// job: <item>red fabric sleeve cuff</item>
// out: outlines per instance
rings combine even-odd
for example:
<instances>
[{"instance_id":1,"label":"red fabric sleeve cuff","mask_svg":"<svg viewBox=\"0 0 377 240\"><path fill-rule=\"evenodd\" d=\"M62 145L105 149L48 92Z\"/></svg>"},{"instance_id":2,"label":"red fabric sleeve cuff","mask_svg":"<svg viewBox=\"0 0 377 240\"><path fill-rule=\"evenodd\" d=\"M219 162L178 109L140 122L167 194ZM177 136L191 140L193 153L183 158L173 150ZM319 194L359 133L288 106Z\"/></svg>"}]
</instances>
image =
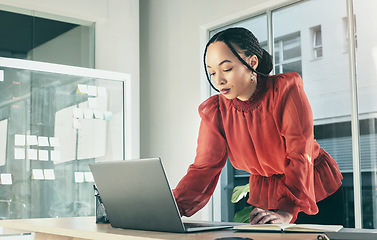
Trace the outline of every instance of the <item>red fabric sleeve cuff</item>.
<instances>
[{"instance_id":1,"label":"red fabric sleeve cuff","mask_svg":"<svg viewBox=\"0 0 377 240\"><path fill-rule=\"evenodd\" d=\"M294 204L294 202L287 198L281 198L278 203L278 205L276 209L279 210L285 211L291 213L293 216L291 222L292 223L294 223L296 221L298 213L299 213L300 209L300 207L299 206Z\"/></svg>"}]
</instances>

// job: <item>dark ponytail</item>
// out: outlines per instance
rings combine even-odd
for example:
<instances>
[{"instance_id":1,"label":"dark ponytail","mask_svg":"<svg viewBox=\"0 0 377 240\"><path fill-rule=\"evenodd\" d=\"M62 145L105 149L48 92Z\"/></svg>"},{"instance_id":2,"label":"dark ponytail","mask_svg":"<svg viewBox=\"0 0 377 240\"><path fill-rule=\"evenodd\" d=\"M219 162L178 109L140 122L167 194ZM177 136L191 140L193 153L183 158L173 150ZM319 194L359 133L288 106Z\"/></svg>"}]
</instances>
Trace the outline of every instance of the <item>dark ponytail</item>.
<instances>
[{"instance_id":1,"label":"dark ponytail","mask_svg":"<svg viewBox=\"0 0 377 240\"><path fill-rule=\"evenodd\" d=\"M206 61L206 56L208 47L211 43L216 42L224 42L238 59L250 70L262 76L267 77L273 68L272 59L271 55L260 46L259 42L255 36L248 30L240 27L230 28L217 33L210 39L206 45L204 52L204 57L203 59L206 76L208 81L213 89L219 92L214 86L211 81L207 70ZM241 51L245 54L246 57L256 55L258 59L258 66L256 70L255 70L247 63L241 57L232 45L232 44L236 46Z\"/></svg>"},{"instance_id":2,"label":"dark ponytail","mask_svg":"<svg viewBox=\"0 0 377 240\"><path fill-rule=\"evenodd\" d=\"M257 66L256 70L265 75L268 75L271 71L273 67L272 58L272 56L265 50L263 50L263 54L261 59L257 59L259 60L258 68Z\"/></svg>"}]
</instances>

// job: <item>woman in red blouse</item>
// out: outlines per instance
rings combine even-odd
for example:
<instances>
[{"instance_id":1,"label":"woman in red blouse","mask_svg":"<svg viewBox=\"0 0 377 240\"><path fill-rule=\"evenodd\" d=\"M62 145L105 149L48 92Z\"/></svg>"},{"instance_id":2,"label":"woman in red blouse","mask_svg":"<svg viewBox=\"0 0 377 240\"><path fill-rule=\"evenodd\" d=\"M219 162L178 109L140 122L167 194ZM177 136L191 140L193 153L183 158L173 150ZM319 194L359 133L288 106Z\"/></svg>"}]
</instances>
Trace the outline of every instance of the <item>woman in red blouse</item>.
<instances>
[{"instance_id":1,"label":"woman in red blouse","mask_svg":"<svg viewBox=\"0 0 377 240\"><path fill-rule=\"evenodd\" d=\"M233 166L237 169L244 170L250 173L250 190L248 203L255 207L250 215L251 224L278 223L289 223L295 221L299 212L313 215L318 213L317 203L337 191L341 184L342 177L337 164L331 156L321 148L314 138L313 129L313 117L310 105L304 91L303 82L299 74L291 73L268 75L272 68L272 57L261 46L253 34L245 28L229 28L213 36L207 44L204 56L204 60L208 81L221 94L210 97L199 106L199 112L201 119L196 157L194 163L190 165L187 173L173 191L181 214L189 217L206 205L212 194L218 181L221 170L224 166L228 157Z\"/></svg>"}]
</instances>

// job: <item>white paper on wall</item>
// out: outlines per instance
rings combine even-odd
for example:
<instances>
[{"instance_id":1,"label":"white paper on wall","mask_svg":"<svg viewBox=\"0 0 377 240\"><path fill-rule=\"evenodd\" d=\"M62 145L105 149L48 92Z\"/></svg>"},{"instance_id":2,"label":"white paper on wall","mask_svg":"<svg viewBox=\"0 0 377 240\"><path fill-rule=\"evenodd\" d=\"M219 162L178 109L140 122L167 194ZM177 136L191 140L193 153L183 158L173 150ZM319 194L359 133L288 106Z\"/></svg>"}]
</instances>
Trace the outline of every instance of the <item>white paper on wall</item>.
<instances>
[{"instance_id":1,"label":"white paper on wall","mask_svg":"<svg viewBox=\"0 0 377 240\"><path fill-rule=\"evenodd\" d=\"M76 106L73 106L60 110L55 114L55 128L54 137L59 143L58 145L54 145L54 150L59 151L60 153L60 158L56 158L56 155L53 160L55 164L64 162L71 161L75 159L76 149L76 135L77 130L74 126L73 120L79 122L79 119L72 119L72 112L75 107ZM51 157L52 159L53 152Z\"/></svg>"}]
</instances>

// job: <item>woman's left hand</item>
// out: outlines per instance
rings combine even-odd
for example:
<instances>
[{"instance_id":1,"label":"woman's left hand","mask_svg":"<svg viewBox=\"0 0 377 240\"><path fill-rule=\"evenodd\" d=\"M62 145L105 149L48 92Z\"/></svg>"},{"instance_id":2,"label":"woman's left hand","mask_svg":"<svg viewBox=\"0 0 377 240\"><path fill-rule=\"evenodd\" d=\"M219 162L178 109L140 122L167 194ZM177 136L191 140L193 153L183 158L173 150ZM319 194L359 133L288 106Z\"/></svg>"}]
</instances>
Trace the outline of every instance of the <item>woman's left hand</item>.
<instances>
[{"instance_id":1,"label":"woman's left hand","mask_svg":"<svg viewBox=\"0 0 377 240\"><path fill-rule=\"evenodd\" d=\"M264 224L268 223L275 224L289 224L293 216L291 213L285 211L279 210L275 211L271 211L255 207L251 212L250 215L250 223L254 225L255 224Z\"/></svg>"}]
</instances>

